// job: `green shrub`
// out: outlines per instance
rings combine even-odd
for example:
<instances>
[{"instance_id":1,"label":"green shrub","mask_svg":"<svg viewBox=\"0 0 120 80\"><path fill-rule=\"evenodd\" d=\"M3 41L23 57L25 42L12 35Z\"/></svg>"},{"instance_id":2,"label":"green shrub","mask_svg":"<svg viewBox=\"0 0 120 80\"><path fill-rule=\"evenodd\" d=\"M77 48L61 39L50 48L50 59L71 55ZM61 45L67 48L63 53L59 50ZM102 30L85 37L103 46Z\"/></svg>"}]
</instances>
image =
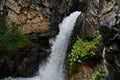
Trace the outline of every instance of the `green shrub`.
<instances>
[{"instance_id":1,"label":"green shrub","mask_svg":"<svg viewBox=\"0 0 120 80\"><path fill-rule=\"evenodd\" d=\"M20 32L20 31L16 29L17 30L6 30L4 34L0 34L0 45L5 46L9 49L17 49L23 46L25 46L31 43L30 42L29 40L28 40L24 37L23 36Z\"/></svg>"},{"instance_id":2,"label":"green shrub","mask_svg":"<svg viewBox=\"0 0 120 80\"><path fill-rule=\"evenodd\" d=\"M101 69L97 71L93 74L92 74L91 78L93 79L91 80L105 80L106 74L104 69Z\"/></svg>"},{"instance_id":3,"label":"green shrub","mask_svg":"<svg viewBox=\"0 0 120 80\"><path fill-rule=\"evenodd\" d=\"M21 34L21 33L17 28L17 26L14 22L13 27L14 28L8 29L3 27L6 27L5 22L3 20L5 19L0 18L1 23L0 21L1 25L0 26L0 46L4 46L5 47L9 50L16 50L20 48L31 44L31 42Z\"/></svg>"},{"instance_id":4,"label":"green shrub","mask_svg":"<svg viewBox=\"0 0 120 80\"><path fill-rule=\"evenodd\" d=\"M97 47L97 45L101 39L101 36L97 30L96 35L96 37L92 40L91 41L83 40L77 40L75 44L74 43L73 48L71 54L69 56L70 65L71 67L74 63L84 61L89 58L95 56Z\"/></svg>"}]
</instances>

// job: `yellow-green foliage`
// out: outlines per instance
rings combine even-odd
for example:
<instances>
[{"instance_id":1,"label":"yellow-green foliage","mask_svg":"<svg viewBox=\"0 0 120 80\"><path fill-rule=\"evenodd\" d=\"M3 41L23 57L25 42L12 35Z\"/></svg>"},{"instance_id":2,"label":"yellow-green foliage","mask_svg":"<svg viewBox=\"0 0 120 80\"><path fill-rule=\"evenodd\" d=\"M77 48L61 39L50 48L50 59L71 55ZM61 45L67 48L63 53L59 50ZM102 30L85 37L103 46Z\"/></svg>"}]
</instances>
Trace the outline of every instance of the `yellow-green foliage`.
<instances>
[{"instance_id":1,"label":"yellow-green foliage","mask_svg":"<svg viewBox=\"0 0 120 80\"><path fill-rule=\"evenodd\" d=\"M91 77L92 79L93 80L105 80L106 74L104 69L99 69L101 70L98 70L94 73L93 73Z\"/></svg>"},{"instance_id":2,"label":"yellow-green foliage","mask_svg":"<svg viewBox=\"0 0 120 80\"><path fill-rule=\"evenodd\" d=\"M73 48L71 54L69 56L70 65L72 66L74 63L83 61L88 58L91 57L93 57L96 53L97 45L101 39L101 36L97 30L96 35L96 36L93 40L89 41L85 40L81 40L81 39L76 41L76 42L73 46Z\"/></svg>"}]
</instances>

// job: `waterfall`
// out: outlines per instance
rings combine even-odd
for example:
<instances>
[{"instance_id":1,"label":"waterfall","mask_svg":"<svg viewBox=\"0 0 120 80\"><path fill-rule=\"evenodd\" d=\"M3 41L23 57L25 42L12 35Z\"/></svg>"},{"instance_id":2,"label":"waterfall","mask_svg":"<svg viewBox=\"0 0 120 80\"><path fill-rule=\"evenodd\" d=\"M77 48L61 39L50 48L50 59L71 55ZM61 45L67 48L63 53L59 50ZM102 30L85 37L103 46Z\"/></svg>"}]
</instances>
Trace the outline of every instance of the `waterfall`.
<instances>
[{"instance_id":1,"label":"waterfall","mask_svg":"<svg viewBox=\"0 0 120 80\"><path fill-rule=\"evenodd\" d=\"M77 11L72 13L71 12L70 16L69 16L65 18L64 19L59 25L60 32L59 33L56 37L52 42L51 51L50 57L48 57L48 62L44 64L41 66L40 66L39 70L39 74L36 76L32 78L8 78L4 80L65 80L64 77L65 75L64 70L65 72L64 67L65 67L64 64L65 57L66 51L68 45L69 39L71 35L73 28L77 18L80 14L81 13Z\"/></svg>"}]
</instances>

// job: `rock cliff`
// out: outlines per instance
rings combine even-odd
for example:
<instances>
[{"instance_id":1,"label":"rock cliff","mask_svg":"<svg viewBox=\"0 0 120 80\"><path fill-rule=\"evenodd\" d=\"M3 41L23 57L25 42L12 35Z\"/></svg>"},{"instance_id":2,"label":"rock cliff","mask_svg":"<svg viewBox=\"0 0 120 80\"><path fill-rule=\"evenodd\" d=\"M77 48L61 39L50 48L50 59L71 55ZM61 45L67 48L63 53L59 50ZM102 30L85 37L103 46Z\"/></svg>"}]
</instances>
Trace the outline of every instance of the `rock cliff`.
<instances>
[{"instance_id":1,"label":"rock cliff","mask_svg":"<svg viewBox=\"0 0 120 80\"><path fill-rule=\"evenodd\" d=\"M79 28L78 32L78 36L83 39L91 38L94 37L95 31L100 28L98 27L101 25L107 24L110 25L114 25L115 23L115 16L117 15L118 9L118 5L115 0L86 0L82 2L86 5L83 7L82 14L79 16L82 17L78 19L79 23L77 23L77 25Z\"/></svg>"},{"instance_id":2,"label":"rock cliff","mask_svg":"<svg viewBox=\"0 0 120 80\"><path fill-rule=\"evenodd\" d=\"M108 80L118 80L120 79L119 76L120 72L119 74L119 43L118 44L119 40L119 20L120 16L119 9L120 4L118 0L86 0L82 2L86 5L83 8L82 13L79 17L76 24L77 30L77 36L78 40L80 38L90 40L93 38L96 30L100 30L100 32L102 36L103 40L102 41L101 47L102 49L105 48L104 53L104 59L106 62L104 65L106 65L107 70L108 74ZM85 69L85 72L83 69L83 76L80 77L81 71L75 71L78 73L72 76L71 80L77 80L81 79L82 80L86 80L90 79L90 75L93 73ZM88 67L93 71L99 67L93 66L95 67ZM89 73L87 77L84 78L84 77L86 74L86 72ZM103 66L103 64L101 66L102 68ZM113 50L110 50L111 49ZM101 54L102 56L102 53Z\"/></svg>"},{"instance_id":3,"label":"rock cliff","mask_svg":"<svg viewBox=\"0 0 120 80\"><path fill-rule=\"evenodd\" d=\"M120 80L120 73L119 69L120 69L119 63L120 65L119 51L120 43L119 45L120 35L119 31L120 27L120 4L118 0L116 0L116 3L114 3L114 7L110 9L112 10L109 11L109 14L106 14L105 12L105 16L101 17L101 21L102 19L106 19L105 20L102 25L101 25L99 29L102 36L103 40L102 40L104 45L103 56L106 70L108 77L107 75L107 80Z\"/></svg>"},{"instance_id":4,"label":"rock cliff","mask_svg":"<svg viewBox=\"0 0 120 80\"><path fill-rule=\"evenodd\" d=\"M63 18L72 12L78 10L82 11L82 13L79 17L76 24L77 31L76 29L77 34L77 38L87 39L90 40L94 37L95 31L99 29L101 34L103 38L103 43L105 50L105 55L104 57L107 62L106 67L107 65L108 73L109 71L108 78L110 80L118 80L114 78L118 78L119 79L119 53L119 16L120 18L119 11L119 1L113 0L0 0L0 15L1 15L6 19L6 23L8 27L8 28L12 28L15 23L23 35L24 35L34 43L38 43L42 46L39 50L38 46L25 48L25 50L23 49L18 52L21 55L15 55L12 57L6 57L6 55L3 57L4 54L1 54L0 55L2 55L2 58L0 58L0 70L4 70L0 72L0 74L5 71L5 72L9 71L11 73L5 73L1 76L3 77L10 76L15 76L13 77L19 76L23 76L25 77L34 75L30 73L35 73L37 65L30 68L28 65L32 65L36 62L37 62L38 57L36 58L37 54L41 57L44 57L48 54L45 54L49 47L48 39L54 36L59 32L58 25L62 20ZM79 74L71 78L74 80L75 79L77 80L80 75ZM0 51L1 52L5 51L5 49L1 48ZM85 77L84 79L90 79L90 74L87 78ZM97 67L93 67L91 72L92 72ZM23 59L19 60L18 60L21 56L22 58ZM33 70L29 71L28 69L35 69ZM42 48L44 46L48 46L47 47ZM16 73L15 69L16 70L18 71ZM9 52L5 52L5 54L7 53ZM30 53L32 54L27 54ZM34 53L34 58L33 56ZM6 66L5 68L3 67ZM12 73L13 75L10 74ZM84 76L87 74L83 75Z\"/></svg>"},{"instance_id":5,"label":"rock cliff","mask_svg":"<svg viewBox=\"0 0 120 80\"><path fill-rule=\"evenodd\" d=\"M45 37L46 38L53 36L55 36L58 32L58 25L65 16L76 10L78 10L82 9L79 4L81 4L79 0L61 0L63 1L55 0L24 0L5 0L7 1L1 0L1 9L9 11L6 13L8 13L6 17L6 21L10 28L11 26L12 28L12 23L16 23L18 26L18 27L24 35L28 36L31 40L38 41L42 38ZM74 6L75 5L77 6Z\"/></svg>"},{"instance_id":6,"label":"rock cliff","mask_svg":"<svg viewBox=\"0 0 120 80\"><path fill-rule=\"evenodd\" d=\"M0 49L0 70L1 70L0 74L0 78L6 77L8 76L19 77L17 76L25 77L29 77L34 75L38 69L39 63L48 56L49 50L49 38L53 37L54 36L59 32L58 25L62 20L63 18L72 12L78 10L82 10L83 3L80 2L82 1L76 0L0 0L0 16L4 17L6 21L6 26L7 24L8 29L12 29L15 26L19 29L21 33L34 43L38 43L37 44L25 47L23 47L16 52L9 52L2 46Z\"/></svg>"}]
</instances>

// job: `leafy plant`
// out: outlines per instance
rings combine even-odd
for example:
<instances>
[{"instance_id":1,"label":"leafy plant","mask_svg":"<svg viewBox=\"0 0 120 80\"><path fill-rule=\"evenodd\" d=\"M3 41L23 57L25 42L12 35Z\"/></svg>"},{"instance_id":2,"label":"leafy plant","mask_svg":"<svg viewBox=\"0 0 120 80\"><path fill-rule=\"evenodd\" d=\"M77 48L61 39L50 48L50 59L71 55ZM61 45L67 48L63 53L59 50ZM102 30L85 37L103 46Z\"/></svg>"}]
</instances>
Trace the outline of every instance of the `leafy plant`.
<instances>
[{"instance_id":1,"label":"leafy plant","mask_svg":"<svg viewBox=\"0 0 120 80\"><path fill-rule=\"evenodd\" d=\"M17 29L17 25L15 24L13 24L13 28L9 29L5 28L2 27L5 27L5 24L2 18L0 18L0 22L1 20L3 22L1 26L0 24L0 46L4 46L8 48L6 49L13 50L17 50L17 49L31 44L31 42L21 34L21 32Z\"/></svg>"},{"instance_id":2,"label":"leafy plant","mask_svg":"<svg viewBox=\"0 0 120 80\"><path fill-rule=\"evenodd\" d=\"M93 79L91 80L105 80L106 74L104 69L101 69L97 71L93 74L92 74L91 78Z\"/></svg>"},{"instance_id":3,"label":"leafy plant","mask_svg":"<svg viewBox=\"0 0 120 80\"><path fill-rule=\"evenodd\" d=\"M80 62L84 61L90 57L92 57L96 55L97 44L98 44L101 39L101 36L97 30L96 35L96 36L93 40L89 41L85 40L81 40L81 39L76 41L76 42L73 46L73 48L71 54L69 56L70 65L71 67L74 63L78 62Z\"/></svg>"}]
</instances>

